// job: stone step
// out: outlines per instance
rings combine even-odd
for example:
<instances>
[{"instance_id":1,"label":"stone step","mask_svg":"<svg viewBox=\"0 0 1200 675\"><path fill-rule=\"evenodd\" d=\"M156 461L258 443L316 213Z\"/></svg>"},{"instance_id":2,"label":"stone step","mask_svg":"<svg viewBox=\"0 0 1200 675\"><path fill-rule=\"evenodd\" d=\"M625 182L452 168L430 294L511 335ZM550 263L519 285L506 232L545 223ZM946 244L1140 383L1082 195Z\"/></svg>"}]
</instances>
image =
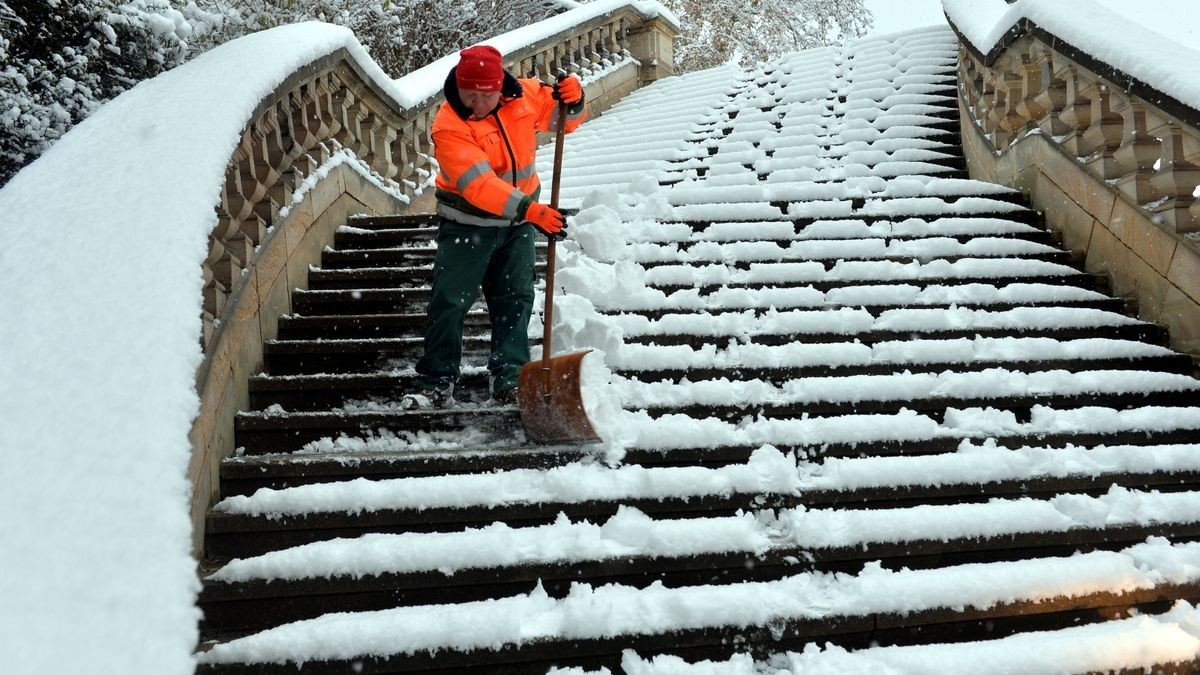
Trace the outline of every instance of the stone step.
<instances>
[{"instance_id":1,"label":"stone step","mask_svg":"<svg viewBox=\"0 0 1200 675\"><path fill-rule=\"evenodd\" d=\"M744 418L795 419L804 416L812 418L854 415L896 414L903 410L914 411L941 423L949 408L986 408L1014 414L1018 422L1028 422L1033 407L1046 406L1061 410L1089 407L1103 407L1121 410L1149 406L1189 408L1197 403L1197 392L1156 391L1152 392L1058 395L1041 393L1022 396L988 397L973 398L968 396L909 399L848 401L815 401L775 403L750 403L742 405L718 405L695 403L687 404L635 405L654 418L676 415L683 415L699 420L714 419L733 423Z\"/></svg>"},{"instance_id":2,"label":"stone step","mask_svg":"<svg viewBox=\"0 0 1200 675\"><path fill-rule=\"evenodd\" d=\"M996 277L992 276L967 276L951 278L906 279L902 278L876 278L829 280L774 281L769 284L731 282L722 284L712 283L648 283L647 286L669 295L679 291L695 290L702 296L707 296L723 288L755 290L767 287L776 289L781 288L809 289L825 293L837 289L861 286L890 286L897 285L914 286L923 289L933 286L953 286L984 285L1002 288L1015 284L1039 284L1068 286L1105 293L1110 282L1103 274L1071 273L1067 274L1031 274L1024 276Z\"/></svg>"},{"instance_id":3,"label":"stone step","mask_svg":"<svg viewBox=\"0 0 1200 675\"><path fill-rule=\"evenodd\" d=\"M1033 477L980 484L965 477L956 482L948 478L939 486L903 485L837 490L807 489L797 492L750 492L672 496L628 496L580 501L521 501L517 495L506 502L471 504L468 497L461 506L390 507L375 497L385 490L404 490L403 484L373 483L355 479L335 487L360 490L368 502L351 510L332 510L301 514L273 513L259 515L212 510L206 529L206 556L213 564L314 542L361 536L368 533L457 532L501 522L513 528L549 525L562 515L574 522L600 523L614 516L622 507L635 509L656 519L675 519L731 517L739 513L773 509L820 508L871 510L937 505L978 503L984 500L1027 497L1045 499L1065 492L1101 496L1113 487L1174 492L1196 490L1200 471L1183 471L1169 477L1154 473L1106 473L1060 477ZM450 482L443 489L453 489ZM315 481L330 484L337 481Z\"/></svg>"},{"instance_id":4,"label":"stone step","mask_svg":"<svg viewBox=\"0 0 1200 675\"><path fill-rule=\"evenodd\" d=\"M423 337L408 337L375 339L297 340L293 341L277 340L264 343L264 371L274 375L292 375L322 373L364 373L397 370L411 370L423 352ZM490 351L490 336L485 333L466 333L463 339L463 358L466 363L486 363ZM420 330L407 330L407 335L420 335ZM541 343L531 339L530 345Z\"/></svg>"},{"instance_id":5,"label":"stone step","mask_svg":"<svg viewBox=\"0 0 1200 675\"><path fill-rule=\"evenodd\" d=\"M551 597L564 598L581 578L591 585L618 584L639 588L658 582L667 588L778 580L793 574L812 571L857 574L866 563L877 563L885 569L925 569L955 565L989 563L1040 557L1063 556L1100 550L1118 550L1144 541L1149 537L1166 537L1175 542L1200 540L1200 522L1082 528L1065 531L1034 531L988 536L909 540L824 548L777 547L760 554L738 551L681 556L632 555L599 560L543 561L517 566L359 575L350 564L343 575L292 580L277 578L239 582L205 581L198 602L205 615L199 629L207 636L259 630L330 613L380 610L400 606L427 605L478 601L532 592L539 584Z\"/></svg>"},{"instance_id":6,"label":"stone step","mask_svg":"<svg viewBox=\"0 0 1200 675\"><path fill-rule=\"evenodd\" d=\"M261 488L281 489L301 485L348 480L361 477L376 480L396 478L481 473L522 469L546 469L592 458L598 453L594 446L583 444L560 445L526 444L515 442L486 443L475 436L458 435L454 438L437 438L436 434L424 434L411 443L401 439L393 445L387 443L358 450L341 450L331 443L328 451L305 454L245 454L228 458L222 462L220 471L222 496L248 495ZM423 444L425 438L436 439Z\"/></svg>"},{"instance_id":7,"label":"stone step","mask_svg":"<svg viewBox=\"0 0 1200 675\"><path fill-rule=\"evenodd\" d=\"M874 331L849 334L819 333L785 334L764 334L747 336L671 334L625 336L625 343L656 345L686 345L698 349L708 346L723 347L733 340L743 344L770 345L774 346L795 343L832 343L857 341L865 345L901 340L908 336L924 339L949 339L983 337L1040 337L1064 340L1099 338L1140 341L1165 346L1168 334L1164 327L1153 324L1132 324L1116 326L1091 326L1075 328L1029 328L1020 330L1008 329L976 328L957 330L903 331Z\"/></svg>"},{"instance_id":8,"label":"stone step","mask_svg":"<svg viewBox=\"0 0 1200 675\"><path fill-rule=\"evenodd\" d=\"M876 316L895 309L969 309L1002 312L1031 307L1060 307L1125 313L1130 305L1122 298L1105 298L1099 299L1030 301L1026 302L969 302L914 304L864 304L832 303L817 305L799 304L793 307L778 305L767 307L720 307L691 310L671 309L645 309L599 308L599 314L611 316L630 315L641 316L651 320L657 320L667 316L691 311L716 316L724 314L738 314L751 312L760 317L772 311L816 309L834 311L841 309L862 309Z\"/></svg>"},{"instance_id":9,"label":"stone step","mask_svg":"<svg viewBox=\"0 0 1200 675\"><path fill-rule=\"evenodd\" d=\"M401 229L422 228L434 226L441 220L436 214L424 214L378 215L352 215L348 222L348 226L359 229Z\"/></svg>"},{"instance_id":10,"label":"stone step","mask_svg":"<svg viewBox=\"0 0 1200 675\"><path fill-rule=\"evenodd\" d=\"M420 337L424 335L428 314L423 310L428 301L429 289L421 289L426 297L423 301L403 301L397 303L412 311L405 313L330 314L313 316L284 315L280 317L278 327L278 340L287 341L330 339L362 339ZM490 322L481 297L466 315L464 325L467 336L475 333L486 334L490 332ZM404 297L412 297L413 293L406 290Z\"/></svg>"},{"instance_id":11,"label":"stone step","mask_svg":"<svg viewBox=\"0 0 1200 675\"><path fill-rule=\"evenodd\" d=\"M519 412L515 406L497 406L481 404L462 404L448 408L411 411L393 409L383 412L239 412L235 419L236 445L251 454L295 451L310 443L325 438L336 439L342 436L357 438L380 434L384 429L393 434L427 432L433 434L444 432L460 432L469 427L482 436L497 441L516 438L522 431Z\"/></svg>"},{"instance_id":12,"label":"stone step","mask_svg":"<svg viewBox=\"0 0 1200 675\"><path fill-rule=\"evenodd\" d=\"M1172 354L1136 358L1036 360L1024 361L981 361L969 363L934 362L930 363L898 363L876 362L860 365L819 365L783 368L750 367L637 370L617 370L618 375L646 382L689 380L694 381L719 378L764 380L776 384L797 378L892 374L900 372L933 373L946 371L971 372L994 368L1003 368L1020 372L1102 370L1136 370L1191 374L1192 363L1187 355ZM318 410L343 406L347 401L377 398L388 399L410 390L414 386L415 374L402 373L326 374L291 376L257 376L249 379L250 409L261 410L277 404L290 411ZM466 371L459 381L457 390L474 400L486 399L487 375L481 371Z\"/></svg>"},{"instance_id":13,"label":"stone step","mask_svg":"<svg viewBox=\"0 0 1200 675\"><path fill-rule=\"evenodd\" d=\"M336 269L314 269L309 272L309 290L337 290L399 288L416 286L425 287L430 285L432 278L432 257L429 264L416 266ZM545 274L545 262L540 260L535 265L535 278L542 278Z\"/></svg>"},{"instance_id":14,"label":"stone step","mask_svg":"<svg viewBox=\"0 0 1200 675\"><path fill-rule=\"evenodd\" d=\"M515 443L486 445L473 439L459 439L455 442L441 442L433 450L419 443L388 450L370 448L302 454L247 454L226 459L220 468L223 496L248 495L261 488L281 489L303 485L351 480L360 477L377 480L445 475L464 475L523 469L548 469L601 456L602 447L591 445L526 445ZM1111 484L1164 490L1185 489L1199 480L1188 471L1128 473L1109 470L1095 475L1055 476L1033 475L981 484L969 478L939 483L858 488L848 491L806 492L811 505L874 505L887 508L924 503L951 503L983 498L1028 496L1063 491L1095 493L1106 491ZM628 449L622 465L653 467L701 466L712 468L747 462L754 448L714 448L660 450ZM1156 441L1171 441L1168 434L1131 434L1133 447L1152 447ZM1010 437L999 445L1015 449L1031 443L1027 437ZM838 461L837 449L810 459L815 462ZM941 451L954 454L959 440L939 444ZM910 462L937 455L916 452L902 457ZM849 446L841 447L843 457L858 458ZM1091 444L1079 444L1089 448L1107 440L1097 435ZM788 451L804 452L806 448L779 446ZM1187 439L1187 433L1177 433L1175 440Z\"/></svg>"},{"instance_id":15,"label":"stone step","mask_svg":"<svg viewBox=\"0 0 1200 675\"><path fill-rule=\"evenodd\" d=\"M1102 618L1164 611L1175 601L1200 597L1200 585L1190 581L1175 583L1163 581L1130 589L1102 588L1025 597L953 607L934 605L906 612L805 612L805 616L773 616L769 625L712 625L621 633L611 636L562 637L576 633L575 626L549 630L547 636L516 641L516 637L478 647L455 647L443 644L386 656L359 656L323 661L312 655L303 658L304 663L282 662L241 663L235 658L219 658L228 648L212 647L212 656L201 653L197 674L375 672L544 673L553 666L592 669L603 667L619 673L622 654L629 649L641 654L672 654L690 661L727 659L732 652L762 645L773 651L800 650L813 641L827 642L846 648L899 644L963 641L998 638L1020 632L1092 622ZM338 628L357 635L376 621L396 621L399 642L408 622L417 623L423 615L419 606L394 613L339 615ZM981 585L1012 568L1013 562L942 568L949 574L979 576ZM468 626L476 616L485 621L498 618L478 614L490 610L512 617L508 604L489 608L477 604L459 606L452 620ZM291 641L316 647L327 626L299 624L290 628ZM664 602L686 597L679 589L659 588L653 594ZM923 576L933 581L942 577L927 570L912 570L904 578ZM611 610L627 617L634 609L619 602ZM727 589L731 595L757 588L752 584ZM523 614L512 618L524 625L533 618ZM660 604L647 597L643 604ZM588 614L589 625L598 619Z\"/></svg>"},{"instance_id":16,"label":"stone step","mask_svg":"<svg viewBox=\"0 0 1200 675\"><path fill-rule=\"evenodd\" d=\"M670 294L679 291L696 290L702 297L724 288L755 290L765 287L807 289L824 293L861 286L893 286L899 284L924 290L934 286L960 287L970 285L980 285L1003 288L1016 284L1038 284L1075 287L1102 292L1107 289L1107 278L1099 274L1072 273L1068 274L1032 274L1024 276L999 277L969 276L952 278L902 279L890 278L778 281L769 284L732 282L723 284L711 283L690 284L676 283L648 283L648 287ZM293 293L293 310L297 316L295 323L286 317L281 319L281 330L287 325L299 325L323 316L351 317L355 315L386 314L390 315L413 314L423 312L430 299L430 289L427 285L403 288L373 288L357 290L308 290L296 289ZM481 296L476 299L477 304L481 302Z\"/></svg>"}]
</instances>

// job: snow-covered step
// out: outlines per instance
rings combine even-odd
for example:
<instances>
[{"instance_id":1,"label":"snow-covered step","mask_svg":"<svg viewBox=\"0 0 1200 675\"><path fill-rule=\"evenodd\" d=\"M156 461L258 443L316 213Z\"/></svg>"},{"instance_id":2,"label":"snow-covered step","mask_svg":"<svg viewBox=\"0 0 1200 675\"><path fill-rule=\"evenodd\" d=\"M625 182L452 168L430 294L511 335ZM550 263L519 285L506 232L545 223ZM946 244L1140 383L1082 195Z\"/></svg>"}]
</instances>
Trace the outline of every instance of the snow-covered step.
<instances>
[{"instance_id":1,"label":"snow-covered step","mask_svg":"<svg viewBox=\"0 0 1200 675\"><path fill-rule=\"evenodd\" d=\"M596 453L595 447L586 444L550 445L518 442L511 439L497 439L479 429L443 432L429 431L410 433L378 432L355 437L326 437L306 444L294 453L280 454L241 454L224 459L220 469L223 496L248 495L262 488L280 489L302 485L360 478L378 479L488 472L518 469L543 469L591 459Z\"/></svg>"},{"instance_id":2,"label":"snow-covered step","mask_svg":"<svg viewBox=\"0 0 1200 675\"><path fill-rule=\"evenodd\" d=\"M570 657L617 660L624 647L668 651L726 640L751 632L774 633L783 645L834 632L871 634L881 624L906 629L958 619L966 612L978 620L1022 614L1032 617L1184 597L1195 590L1200 562L1200 546L1157 539L1117 551L1100 551L1072 556L894 571L871 567L855 575L805 573L774 581L678 588L576 585L567 598L554 599L542 589L505 599L447 605L422 606L335 615L294 623L217 645L199 655L200 673L214 672L217 664L254 664L265 672L285 672L303 662L324 662L332 668L366 658L397 671L467 666L475 650L491 649L493 661L561 660L563 651L548 651L549 645L570 646Z\"/></svg>"},{"instance_id":3,"label":"snow-covered step","mask_svg":"<svg viewBox=\"0 0 1200 675\"><path fill-rule=\"evenodd\" d=\"M698 350L687 346L625 344L610 357L610 365L622 376L644 381L683 380L696 381L730 375L779 383L791 378L876 375L904 372L917 373L968 372L999 368L1032 373L1047 370L1143 370L1187 375L1193 371L1190 357L1159 346L1137 341L1090 338L1071 340L1019 337L992 338L976 337L943 340L909 339L871 344L805 343L796 342L780 345L732 344L722 348L710 344Z\"/></svg>"},{"instance_id":4,"label":"snow-covered step","mask_svg":"<svg viewBox=\"0 0 1200 675\"><path fill-rule=\"evenodd\" d=\"M670 312L691 311L715 314L752 310L760 314L773 310L862 308L874 315L900 307L950 309L961 308L1008 311L1026 307L1048 306L1125 312L1128 306L1124 299L1108 297L1076 286L1014 283L1007 286L988 284L966 284L959 286L870 285L841 287L822 292L811 286L774 286L750 289L721 287L704 295L697 288L677 290L669 294L649 291L618 298L606 298L594 305L601 314L629 313L657 320ZM1039 295L1024 298L1025 290L1038 289Z\"/></svg>"},{"instance_id":5,"label":"snow-covered step","mask_svg":"<svg viewBox=\"0 0 1200 675\"><path fill-rule=\"evenodd\" d=\"M849 460L828 459L816 469L768 447L756 450L744 461L715 468L626 466L611 468L587 461L543 469L518 469L486 473L331 482L257 491L253 494L226 497L209 517L211 556L253 555L316 541L373 532L422 531L459 531L496 522L528 526L551 522L565 514L572 519L606 519L624 505L661 518L734 515L743 510L766 508L853 508L870 520L869 508L918 505L935 496L940 500L975 502L982 498L1040 493L1047 496L1069 489L1107 490L1110 485L1162 485L1176 491L1194 484L1200 467L1195 446L1119 446L1088 451L1079 448L1004 450L993 445L967 446L965 451L943 456L890 458L893 475L863 474L877 464L888 465L888 458ZM1155 479L1146 474L1165 468L1176 475L1170 480ZM975 463L990 458L1001 463L994 466Z\"/></svg>"},{"instance_id":6,"label":"snow-covered step","mask_svg":"<svg viewBox=\"0 0 1200 675\"><path fill-rule=\"evenodd\" d=\"M749 219L780 220L847 218L860 219L885 218L961 216L968 217L998 217L1033 220L1033 213L1023 206L992 197L958 197L944 198L930 196L880 199L867 199L859 206L854 199L810 201L787 201L749 200L734 202L687 204L673 207L670 217L677 220L702 221Z\"/></svg>"},{"instance_id":7,"label":"snow-covered step","mask_svg":"<svg viewBox=\"0 0 1200 675\"><path fill-rule=\"evenodd\" d=\"M676 412L698 417L734 419L756 412L774 417L896 411L902 408L934 415L950 406L990 406L998 410L1025 410L1035 405L1120 407L1124 405L1190 406L1200 399L1200 381L1188 375L1127 370L1043 371L1029 373L997 368L973 372L906 373L790 379L779 383L739 377L737 373L713 380L657 381L618 380L611 386L626 408L660 414Z\"/></svg>"},{"instance_id":8,"label":"snow-covered step","mask_svg":"<svg viewBox=\"0 0 1200 675\"><path fill-rule=\"evenodd\" d=\"M762 239L747 242L731 241L714 242L702 241L673 244L636 244L629 247L635 262L664 264L683 261L693 264L724 262L746 266L754 262L777 262L883 260L904 263L916 261L924 264L937 260L955 262L959 260L1020 257L1024 259L1063 263L1071 260L1067 252L1045 244L1012 238L978 236L965 243L950 237L930 237L918 239L868 239L784 240Z\"/></svg>"},{"instance_id":9,"label":"snow-covered step","mask_svg":"<svg viewBox=\"0 0 1200 675\"><path fill-rule=\"evenodd\" d=\"M582 569L595 586L610 578L643 588L653 580L675 587L695 584L699 575L720 575L726 583L782 578L801 570L827 570L878 562L889 568L922 568L933 553L941 566L964 560L981 562L1004 559L1011 547L1020 546L1032 557L1041 554L1040 547L1068 544L1083 550L1120 548L1160 535L1179 541L1200 536L1200 492L1158 493L1114 487L1100 497L1067 493L1044 498L993 499L983 502L878 509L796 508L684 519L651 517L634 508L621 506L607 520L574 520L564 516L547 525L512 527L502 523L454 532L375 534L317 542L228 562L207 576L199 602L209 620L234 630L258 629L338 611L358 611L391 606L399 594L408 605L480 600L527 592L538 582L553 597L565 597ZM257 600L254 614L241 611L248 600Z\"/></svg>"},{"instance_id":10,"label":"snow-covered step","mask_svg":"<svg viewBox=\"0 0 1200 675\"><path fill-rule=\"evenodd\" d=\"M643 453L659 453L677 462L743 461L753 450L765 444L814 457L886 456L951 452L964 441L989 439L1006 448L1038 444L1164 444L1193 442L1200 427L1200 408L1145 406L1113 408L1033 405L1021 415L989 406L943 409L937 418L905 408L889 413L775 418L749 415L730 421L708 417L698 418L678 413L654 417L643 411L627 413L621 433L626 456L641 459Z\"/></svg>"},{"instance_id":11,"label":"snow-covered step","mask_svg":"<svg viewBox=\"0 0 1200 675\"><path fill-rule=\"evenodd\" d=\"M626 313L611 316L613 324L621 330L626 342L660 344L723 345L730 341L771 345L793 342L861 341L868 344L899 339L904 335L918 335L927 338L971 337L977 335L988 337L1053 337L1057 339L1075 339L1087 337L1152 340L1153 336L1163 337L1160 327L1114 312L1062 307L1026 307L1009 311L903 308L886 310L877 316L863 309L767 311L761 315L753 310L712 314L702 312L670 313L656 319Z\"/></svg>"},{"instance_id":12,"label":"snow-covered step","mask_svg":"<svg viewBox=\"0 0 1200 675\"><path fill-rule=\"evenodd\" d=\"M1052 630L1034 629L1005 636L993 635L965 642L945 642L899 646L876 646L848 649L833 643L808 645L802 650L773 653L763 659L741 651L727 658L686 659L671 655L641 656L631 650L621 655L620 666L624 672L642 675L794 675L843 675L847 673L952 673L968 662L974 675L1004 675L1022 673L1168 672L1169 668L1185 672L1200 668L1200 611L1194 604L1180 601L1165 612L1119 612L1117 618ZM580 668L552 668L546 675L600 675L604 672Z\"/></svg>"}]
</instances>

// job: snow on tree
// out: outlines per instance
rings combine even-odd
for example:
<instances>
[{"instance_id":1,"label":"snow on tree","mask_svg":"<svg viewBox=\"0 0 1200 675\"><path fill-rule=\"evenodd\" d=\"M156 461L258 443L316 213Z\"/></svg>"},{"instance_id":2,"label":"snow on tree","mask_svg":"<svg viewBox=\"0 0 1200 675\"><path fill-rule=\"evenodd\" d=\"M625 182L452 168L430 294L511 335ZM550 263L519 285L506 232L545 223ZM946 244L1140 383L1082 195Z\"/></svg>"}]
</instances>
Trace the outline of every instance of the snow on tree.
<instances>
[{"instance_id":1,"label":"snow on tree","mask_svg":"<svg viewBox=\"0 0 1200 675\"><path fill-rule=\"evenodd\" d=\"M677 71L684 72L716 66L736 58L752 61L767 60L786 52L833 44L840 40L861 36L871 25L874 19L862 0L723 0L718 3L708 0L660 0L680 18L681 32L675 43L675 63Z\"/></svg>"},{"instance_id":2,"label":"snow on tree","mask_svg":"<svg viewBox=\"0 0 1200 675\"><path fill-rule=\"evenodd\" d=\"M65 0L0 0L0 185L46 149L64 133L103 103L140 81L181 63L189 53L187 40L196 28L166 0L92 0L82 3ZM203 12L193 11L195 17L204 17Z\"/></svg>"},{"instance_id":3,"label":"snow on tree","mask_svg":"<svg viewBox=\"0 0 1200 675\"><path fill-rule=\"evenodd\" d=\"M54 143L59 137L105 102L138 82L236 37L279 25L316 19L350 28L385 71L397 78L460 48L540 20L567 9L562 0L469 0L458 3L441 0L86 0L0 0L0 186Z\"/></svg>"}]
</instances>

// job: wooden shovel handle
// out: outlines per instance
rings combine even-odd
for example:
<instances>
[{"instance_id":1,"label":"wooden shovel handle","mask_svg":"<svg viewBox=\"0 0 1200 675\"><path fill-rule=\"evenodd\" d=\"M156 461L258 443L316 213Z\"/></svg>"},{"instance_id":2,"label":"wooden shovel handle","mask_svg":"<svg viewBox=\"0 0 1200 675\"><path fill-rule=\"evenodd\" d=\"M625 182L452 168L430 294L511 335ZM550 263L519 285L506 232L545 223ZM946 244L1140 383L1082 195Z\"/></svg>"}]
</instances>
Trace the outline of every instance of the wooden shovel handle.
<instances>
[{"instance_id":1,"label":"wooden shovel handle","mask_svg":"<svg viewBox=\"0 0 1200 675\"><path fill-rule=\"evenodd\" d=\"M542 369L548 377L551 351L551 329L553 318L553 302L556 249L556 238L548 236L546 286L545 292ZM558 103L557 114L556 143L553 168L550 206L554 209L558 209L563 153L563 144L567 119L566 103ZM545 390L548 396L550 382L546 382Z\"/></svg>"}]
</instances>

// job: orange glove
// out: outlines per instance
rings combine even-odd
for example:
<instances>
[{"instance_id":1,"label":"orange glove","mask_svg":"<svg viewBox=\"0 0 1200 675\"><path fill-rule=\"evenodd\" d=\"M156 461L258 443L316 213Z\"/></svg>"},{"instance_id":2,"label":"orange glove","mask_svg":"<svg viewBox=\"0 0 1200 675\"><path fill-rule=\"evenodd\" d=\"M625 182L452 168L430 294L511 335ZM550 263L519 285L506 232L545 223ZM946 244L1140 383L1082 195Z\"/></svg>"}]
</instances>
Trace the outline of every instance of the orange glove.
<instances>
[{"instance_id":1,"label":"orange glove","mask_svg":"<svg viewBox=\"0 0 1200 675\"><path fill-rule=\"evenodd\" d=\"M532 224L548 237L556 239L564 239L566 235L566 227L563 215L557 210L547 205L536 202L531 202L528 207L524 216L524 220Z\"/></svg>"},{"instance_id":2,"label":"orange glove","mask_svg":"<svg viewBox=\"0 0 1200 675\"><path fill-rule=\"evenodd\" d=\"M583 91L581 82L575 75L567 75L559 77L553 88L554 90L552 95L554 99L570 105L579 104L583 98Z\"/></svg>"}]
</instances>

